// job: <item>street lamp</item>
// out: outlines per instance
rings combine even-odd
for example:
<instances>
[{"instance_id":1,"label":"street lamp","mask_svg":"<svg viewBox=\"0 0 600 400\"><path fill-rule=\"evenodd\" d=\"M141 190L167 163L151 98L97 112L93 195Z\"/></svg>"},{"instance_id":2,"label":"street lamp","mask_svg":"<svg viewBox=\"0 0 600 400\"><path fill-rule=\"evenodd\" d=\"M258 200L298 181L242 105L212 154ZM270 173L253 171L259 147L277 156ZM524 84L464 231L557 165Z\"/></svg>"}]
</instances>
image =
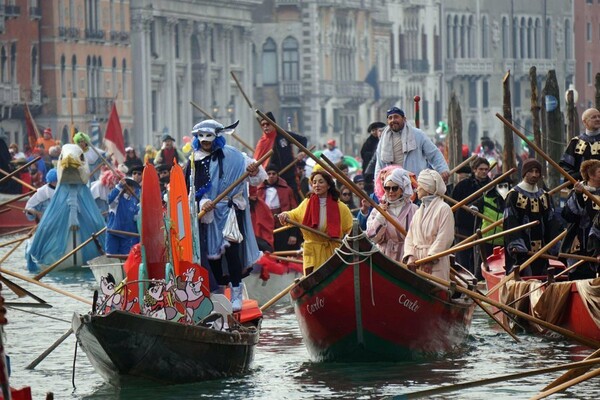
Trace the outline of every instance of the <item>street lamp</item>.
<instances>
[{"instance_id":1,"label":"street lamp","mask_svg":"<svg viewBox=\"0 0 600 400\"><path fill-rule=\"evenodd\" d=\"M569 101L569 98L568 100L569 94L569 92L573 92L573 104L576 105L578 101L578 92L575 88L573 83L570 83L568 88L565 93L565 100L568 105Z\"/></svg>"},{"instance_id":2,"label":"street lamp","mask_svg":"<svg viewBox=\"0 0 600 400\"><path fill-rule=\"evenodd\" d=\"M218 119L219 107L217 104L215 100L213 100L212 107L212 114L213 118Z\"/></svg>"}]
</instances>

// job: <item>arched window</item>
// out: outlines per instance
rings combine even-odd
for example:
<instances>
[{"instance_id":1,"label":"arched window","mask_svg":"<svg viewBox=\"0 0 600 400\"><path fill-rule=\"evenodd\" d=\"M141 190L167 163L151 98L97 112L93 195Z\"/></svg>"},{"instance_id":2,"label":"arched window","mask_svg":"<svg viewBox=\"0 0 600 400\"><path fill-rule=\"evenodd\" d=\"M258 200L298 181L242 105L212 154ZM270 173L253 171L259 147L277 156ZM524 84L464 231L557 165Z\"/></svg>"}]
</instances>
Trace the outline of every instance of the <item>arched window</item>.
<instances>
[{"instance_id":1,"label":"arched window","mask_svg":"<svg viewBox=\"0 0 600 400\"><path fill-rule=\"evenodd\" d=\"M453 19L451 15L450 14L447 18L446 34L447 40L447 45L446 43L447 50L447 54L449 58L454 58L454 49L455 43L453 39L453 34L454 28Z\"/></svg>"},{"instance_id":2,"label":"arched window","mask_svg":"<svg viewBox=\"0 0 600 400\"><path fill-rule=\"evenodd\" d=\"M535 32L532 18L529 18L527 22L527 58L534 58L535 53L534 44L534 34Z\"/></svg>"},{"instance_id":3,"label":"arched window","mask_svg":"<svg viewBox=\"0 0 600 400\"><path fill-rule=\"evenodd\" d=\"M503 16L502 21L502 54L503 58L510 58L510 46L509 48L510 40L510 34L508 18Z\"/></svg>"},{"instance_id":4,"label":"arched window","mask_svg":"<svg viewBox=\"0 0 600 400\"><path fill-rule=\"evenodd\" d=\"M565 19L564 30L564 39L565 53L565 57L567 60L573 58L572 43L572 29L571 22L569 19Z\"/></svg>"},{"instance_id":5,"label":"arched window","mask_svg":"<svg viewBox=\"0 0 600 400\"><path fill-rule=\"evenodd\" d=\"M17 69L16 65L17 57L16 44L12 42L11 46L10 55L10 82L16 83L16 79Z\"/></svg>"},{"instance_id":6,"label":"arched window","mask_svg":"<svg viewBox=\"0 0 600 400\"><path fill-rule=\"evenodd\" d=\"M535 23L534 44L534 49L535 55L534 53L535 58L541 58L541 51L542 35L541 37L542 31L541 22L539 18L536 18Z\"/></svg>"},{"instance_id":7,"label":"arched window","mask_svg":"<svg viewBox=\"0 0 600 400\"><path fill-rule=\"evenodd\" d=\"M4 83L5 82L7 81L7 57L6 50L4 46L3 45L0 51L0 82Z\"/></svg>"},{"instance_id":8,"label":"arched window","mask_svg":"<svg viewBox=\"0 0 600 400\"><path fill-rule=\"evenodd\" d=\"M520 19L519 34L520 58L527 58L527 51L526 22L525 18L524 17Z\"/></svg>"},{"instance_id":9,"label":"arched window","mask_svg":"<svg viewBox=\"0 0 600 400\"><path fill-rule=\"evenodd\" d=\"M38 85L38 50L37 46L34 45L32 48L31 55L31 81L32 85Z\"/></svg>"},{"instance_id":10,"label":"arched window","mask_svg":"<svg viewBox=\"0 0 600 400\"><path fill-rule=\"evenodd\" d=\"M482 18L481 27L481 57L483 58L487 58L488 56L489 40L489 29L487 16L483 16Z\"/></svg>"},{"instance_id":11,"label":"arched window","mask_svg":"<svg viewBox=\"0 0 600 400\"><path fill-rule=\"evenodd\" d=\"M88 56L86 62L86 69L87 91L87 96L90 97L94 97L93 82L93 71L92 60L90 56Z\"/></svg>"},{"instance_id":12,"label":"arched window","mask_svg":"<svg viewBox=\"0 0 600 400\"><path fill-rule=\"evenodd\" d=\"M113 58L112 63L112 72L111 70L112 76L111 78L112 82L112 97L114 97L118 95L118 87L117 66L117 62L116 58Z\"/></svg>"},{"instance_id":13,"label":"arched window","mask_svg":"<svg viewBox=\"0 0 600 400\"><path fill-rule=\"evenodd\" d=\"M77 97L77 59L75 55L72 55L72 60L71 87L72 96L73 98Z\"/></svg>"},{"instance_id":14,"label":"arched window","mask_svg":"<svg viewBox=\"0 0 600 400\"><path fill-rule=\"evenodd\" d=\"M103 85L102 63L102 59L100 56L98 59L98 65L96 71L96 95L99 97L105 97L101 95L106 92L105 91Z\"/></svg>"},{"instance_id":15,"label":"arched window","mask_svg":"<svg viewBox=\"0 0 600 400\"><path fill-rule=\"evenodd\" d=\"M61 83L60 81L61 89L61 95L63 98L66 97L67 90L66 71L66 60L64 55L61 55L61 59L60 64L61 68L60 71Z\"/></svg>"},{"instance_id":16,"label":"arched window","mask_svg":"<svg viewBox=\"0 0 600 400\"><path fill-rule=\"evenodd\" d=\"M262 57L263 63L262 67L263 75L263 84L277 84L278 80L277 69L277 48L275 43L273 39L268 38L263 46Z\"/></svg>"},{"instance_id":17,"label":"arched window","mask_svg":"<svg viewBox=\"0 0 600 400\"><path fill-rule=\"evenodd\" d=\"M520 33L519 30L519 21L517 17L514 17L513 19L512 34L513 32L512 42L513 46L513 50L512 52L513 58L518 58L520 53L519 40Z\"/></svg>"},{"instance_id":18,"label":"arched window","mask_svg":"<svg viewBox=\"0 0 600 400\"><path fill-rule=\"evenodd\" d=\"M552 26L551 19L547 17L546 21L545 40L545 55L547 59L551 59L552 57Z\"/></svg>"},{"instance_id":19,"label":"arched window","mask_svg":"<svg viewBox=\"0 0 600 400\"><path fill-rule=\"evenodd\" d=\"M455 16L454 20L453 31L453 44L454 48L453 55L454 59L459 57L459 50L462 46L460 34L460 29L458 16Z\"/></svg>"},{"instance_id":20,"label":"arched window","mask_svg":"<svg viewBox=\"0 0 600 400\"><path fill-rule=\"evenodd\" d=\"M128 92L127 91L127 66L126 59L123 59L122 62L122 89L121 87L122 93L121 97L123 100L127 99Z\"/></svg>"},{"instance_id":21,"label":"arched window","mask_svg":"<svg viewBox=\"0 0 600 400\"><path fill-rule=\"evenodd\" d=\"M120 20L120 30L121 32L125 32L126 31L125 24L125 8L124 1L126 0L120 0L119 18Z\"/></svg>"},{"instance_id":22,"label":"arched window","mask_svg":"<svg viewBox=\"0 0 600 400\"><path fill-rule=\"evenodd\" d=\"M295 38L291 37L287 37L282 43L283 59L283 74L282 79L285 81L294 81L299 80L299 61L298 42Z\"/></svg>"}]
</instances>

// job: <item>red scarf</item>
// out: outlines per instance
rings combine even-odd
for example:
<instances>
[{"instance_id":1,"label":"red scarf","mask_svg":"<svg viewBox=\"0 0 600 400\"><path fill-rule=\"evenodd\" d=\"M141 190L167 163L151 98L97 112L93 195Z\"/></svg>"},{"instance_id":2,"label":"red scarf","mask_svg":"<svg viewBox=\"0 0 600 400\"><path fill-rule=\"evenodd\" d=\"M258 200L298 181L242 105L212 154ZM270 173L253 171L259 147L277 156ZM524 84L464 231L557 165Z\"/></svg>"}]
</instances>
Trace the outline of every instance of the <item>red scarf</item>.
<instances>
[{"instance_id":1,"label":"red scarf","mask_svg":"<svg viewBox=\"0 0 600 400\"><path fill-rule=\"evenodd\" d=\"M270 150L272 150L274 146L277 133L276 131L272 131L269 135L265 134L262 135L258 142L253 156L254 160L258 160ZM267 158L262 164L265 169L269 164L270 158ZM279 167L282 168L282 166Z\"/></svg>"},{"instance_id":2,"label":"red scarf","mask_svg":"<svg viewBox=\"0 0 600 400\"><path fill-rule=\"evenodd\" d=\"M339 206L336 201L335 202L329 193L326 200L326 220L327 234L333 238L341 238L341 222ZM309 198L306 210L302 224L317 230L319 226L320 204L318 195L313 193Z\"/></svg>"}]
</instances>

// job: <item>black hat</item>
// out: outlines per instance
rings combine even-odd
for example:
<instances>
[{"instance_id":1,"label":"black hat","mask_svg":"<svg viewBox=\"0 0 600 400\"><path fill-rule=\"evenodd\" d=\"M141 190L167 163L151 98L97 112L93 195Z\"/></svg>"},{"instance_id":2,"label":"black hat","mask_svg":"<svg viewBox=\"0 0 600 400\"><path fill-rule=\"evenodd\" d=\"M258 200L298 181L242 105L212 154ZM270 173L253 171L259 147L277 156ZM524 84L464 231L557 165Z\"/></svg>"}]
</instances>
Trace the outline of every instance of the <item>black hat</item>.
<instances>
[{"instance_id":1,"label":"black hat","mask_svg":"<svg viewBox=\"0 0 600 400\"><path fill-rule=\"evenodd\" d=\"M156 164L155 167L158 172L165 171L169 171L170 169L170 167L166 164L160 163L162 164Z\"/></svg>"},{"instance_id":2,"label":"black hat","mask_svg":"<svg viewBox=\"0 0 600 400\"><path fill-rule=\"evenodd\" d=\"M405 114L403 110L395 106L387 110L386 115L388 117L391 115L396 114L401 115L399 116L405 117Z\"/></svg>"},{"instance_id":3,"label":"black hat","mask_svg":"<svg viewBox=\"0 0 600 400\"><path fill-rule=\"evenodd\" d=\"M385 123L381 122L372 122L368 127L367 131L369 134L372 130L376 129L380 129L385 127L386 125Z\"/></svg>"},{"instance_id":4,"label":"black hat","mask_svg":"<svg viewBox=\"0 0 600 400\"><path fill-rule=\"evenodd\" d=\"M365 180L363 176L364 175L356 175L355 177L354 175L353 182L356 183L364 182Z\"/></svg>"},{"instance_id":5,"label":"black hat","mask_svg":"<svg viewBox=\"0 0 600 400\"><path fill-rule=\"evenodd\" d=\"M276 163L270 163L265 170L268 172L269 171L274 171L279 172L280 168L279 167Z\"/></svg>"},{"instance_id":6,"label":"black hat","mask_svg":"<svg viewBox=\"0 0 600 400\"><path fill-rule=\"evenodd\" d=\"M272 122L276 123L276 120L272 112L270 111L266 113L265 112L266 117L268 117ZM262 119L259 121L265 120L267 119Z\"/></svg>"},{"instance_id":7,"label":"black hat","mask_svg":"<svg viewBox=\"0 0 600 400\"><path fill-rule=\"evenodd\" d=\"M167 133L166 133L162 135L161 140L163 142L167 141L168 140L175 141L175 139Z\"/></svg>"},{"instance_id":8,"label":"black hat","mask_svg":"<svg viewBox=\"0 0 600 400\"><path fill-rule=\"evenodd\" d=\"M133 172L143 172L144 166L142 165L134 165L128 170L128 174L133 174Z\"/></svg>"}]
</instances>

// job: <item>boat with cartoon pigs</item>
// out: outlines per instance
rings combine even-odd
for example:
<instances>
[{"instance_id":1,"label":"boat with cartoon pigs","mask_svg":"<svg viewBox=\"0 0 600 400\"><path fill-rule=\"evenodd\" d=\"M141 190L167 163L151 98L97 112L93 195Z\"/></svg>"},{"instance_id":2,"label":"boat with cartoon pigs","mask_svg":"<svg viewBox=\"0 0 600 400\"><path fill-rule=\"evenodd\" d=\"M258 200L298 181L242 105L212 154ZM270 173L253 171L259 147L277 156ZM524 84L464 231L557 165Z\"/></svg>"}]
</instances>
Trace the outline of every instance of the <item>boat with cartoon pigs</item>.
<instances>
[{"instance_id":1,"label":"boat with cartoon pigs","mask_svg":"<svg viewBox=\"0 0 600 400\"><path fill-rule=\"evenodd\" d=\"M245 299L241 311L233 313L230 301L223 295L211 295L208 286L208 272L186 253L179 250L192 234L191 224L177 223L191 220L190 213L196 211L184 203L190 201L185 193L185 184L174 184L174 179L184 179L181 169L176 165L171 172L171 191L183 190L179 196L170 196L169 209L177 209L185 215L172 217L168 212L164 219L155 217L163 214L158 177L153 166L147 165L143 173L141 200L142 215L140 244L134 246L123 266L126 279L118 283L112 275L101 278L100 287L101 297L96 291L91 312L85 315L75 314L72 320L72 327L81 346L95 370L108 382L116 386L122 386L133 377L171 384L196 382L245 373L249 369L259 337L262 315L256 301Z\"/></svg>"}]
</instances>

